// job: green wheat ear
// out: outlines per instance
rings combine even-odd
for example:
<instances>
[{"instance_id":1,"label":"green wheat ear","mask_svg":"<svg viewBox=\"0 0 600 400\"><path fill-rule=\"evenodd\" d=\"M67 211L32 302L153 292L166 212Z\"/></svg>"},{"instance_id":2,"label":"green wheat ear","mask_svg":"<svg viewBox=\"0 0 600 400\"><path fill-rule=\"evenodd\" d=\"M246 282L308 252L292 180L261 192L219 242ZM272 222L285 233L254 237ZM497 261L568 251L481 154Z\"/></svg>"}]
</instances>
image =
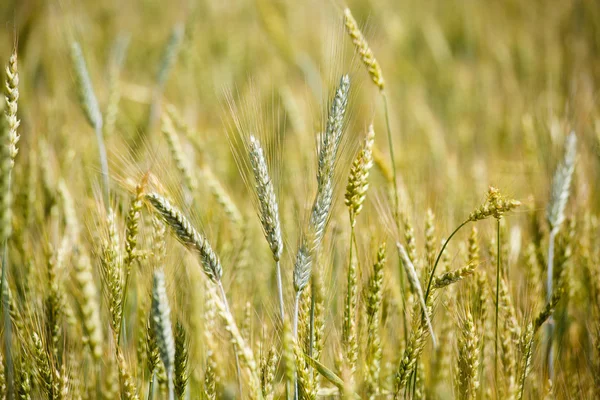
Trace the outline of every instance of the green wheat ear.
<instances>
[{"instance_id":1,"label":"green wheat ear","mask_svg":"<svg viewBox=\"0 0 600 400\"><path fill-rule=\"evenodd\" d=\"M171 311L166 291L165 280L165 276L163 270L154 271L153 280L151 316L154 333L159 352L160 358L167 372L169 397L174 399L173 388L173 377L175 361L175 344L170 317Z\"/></svg>"}]
</instances>

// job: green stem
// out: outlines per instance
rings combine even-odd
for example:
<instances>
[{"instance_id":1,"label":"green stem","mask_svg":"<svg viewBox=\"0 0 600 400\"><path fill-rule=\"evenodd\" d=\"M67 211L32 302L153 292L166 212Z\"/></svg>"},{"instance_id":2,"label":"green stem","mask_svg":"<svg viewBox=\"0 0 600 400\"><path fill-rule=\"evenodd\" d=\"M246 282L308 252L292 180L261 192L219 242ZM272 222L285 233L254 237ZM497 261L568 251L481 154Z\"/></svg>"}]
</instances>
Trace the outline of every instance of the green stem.
<instances>
[{"instance_id":1,"label":"green stem","mask_svg":"<svg viewBox=\"0 0 600 400\"><path fill-rule=\"evenodd\" d=\"M426 305L427 303L428 297L431 291L432 282L434 278L436 270L442 255L445 249L452 238L460 229L471 221L467 219L456 228L450 235L447 240L445 240L443 245L437 257L432 269L429 277L428 284L424 299Z\"/></svg>"},{"instance_id":2,"label":"green stem","mask_svg":"<svg viewBox=\"0 0 600 400\"><path fill-rule=\"evenodd\" d=\"M153 400L154 396L154 386L155 372L153 371L152 370L151 377L149 384L148 395L148 400Z\"/></svg>"},{"instance_id":3,"label":"green stem","mask_svg":"<svg viewBox=\"0 0 600 400\"><path fill-rule=\"evenodd\" d=\"M404 272L401 260L398 256L398 266L400 281L400 285L402 304L403 329L404 341L405 346L408 339L408 332L406 312L406 303L404 294L405 288L404 276Z\"/></svg>"},{"instance_id":4,"label":"green stem","mask_svg":"<svg viewBox=\"0 0 600 400\"><path fill-rule=\"evenodd\" d=\"M392 184L394 195L394 207L393 214L398 232L400 232L399 211L399 203L397 183L397 177L393 143L389 115L389 110L386 92L382 90L381 95L383 99L385 120L386 122L388 145L390 156L392 175L393 180ZM402 267L399 260L400 274L401 294L403 305L403 319L404 321L403 325L404 337L406 343L408 334L407 330L406 313L404 297L404 287L405 289Z\"/></svg>"},{"instance_id":5,"label":"green stem","mask_svg":"<svg viewBox=\"0 0 600 400\"><path fill-rule=\"evenodd\" d=\"M109 177L109 170L106 150L103 135L103 131L102 122L101 122L95 126L95 132L99 154L100 161L103 185L103 196L106 209L108 210L110 206L110 200Z\"/></svg>"},{"instance_id":6,"label":"green stem","mask_svg":"<svg viewBox=\"0 0 600 400\"><path fill-rule=\"evenodd\" d=\"M388 141L388 145L390 154L391 166L393 179L394 199L394 211L396 223L399 228L399 220L398 222L399 214L399 204L397 184L397 177L393 143L390 123L387 97L385 92L381 90L381 94L383 98L385 118L386 122L387 133Z\"/></svg>"},{"instance_id":7,"label":"green stem","mask_svg":"<svg viewBox=\"0 0 600 400\"><path fill-rule=\"evenodd\" d=\"M345 309L344 322L344 342L346 342L346 345L350 345L349 340L350 330L352 314L351 306L352 298L352 289L351 274L353 253L354 221L351 220L350 243L349 256L347 278L347 289ZM345 351L349 351L349 348L346 348Z\"/></svg>"},{"instance_id":8,"label":"green stem","mask_svg":"<svg viewBox=\"0 0 600 400\"><path fill-rule=\"evenodd\" d=\"M283 293L282 279L281 275L280 262L279 260L276 260L276 276L278 295L279 304L282 327L285 320L284 302Z\"/></svg>"},{"instance_id":9,"label":"green stem","mask_svg":"<svg viewBox=\"0 0 600 400\"><path fill-rule=\"evenodd\" d=\"M314 320L315 314L314 316L315 308L315 292L314 285L311 285L311 305L310 309L309 330L309 345L308 356L312 358L313 356L314 334Z\"/></svg>"},{"instance_id":10,"label":"green stem","mask_svg":"<svg viewBox=\"0 0 600 400\"><path fill-rule=\"evenodd\" d=\"M175 400L174 390L173 377L173 369L172 367L167 371L168 395L168 399L171 400Z\"/></svg>"},{"instance_id":11,"label":"green stem","mask_svg":"<svg viewBox=\"0 0 600 400\"><path fill-rule=\"evenodd\" d=\"M293 336L295 344L297 342L298 334L298 325L299 305L300 297L302 292L298 291L295 298L294 305L293 331ZM297 372L295 372L294 377L293 388L294 400L297 400L299 392L298 389L298 385ZM288 399L290 394L288 393Z\"/></svg>"}]
</instances>

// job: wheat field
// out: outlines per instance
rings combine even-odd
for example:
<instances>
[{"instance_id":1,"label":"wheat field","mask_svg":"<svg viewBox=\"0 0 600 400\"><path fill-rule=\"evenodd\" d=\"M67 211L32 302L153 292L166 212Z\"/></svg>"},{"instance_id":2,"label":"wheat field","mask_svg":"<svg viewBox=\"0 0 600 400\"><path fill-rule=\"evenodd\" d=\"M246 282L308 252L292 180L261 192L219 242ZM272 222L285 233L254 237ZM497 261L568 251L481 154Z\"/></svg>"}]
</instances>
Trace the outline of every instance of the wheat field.
<instances>
[{"instance_id":1,"label":"wheat field","mask_svg":"<svg viewBox=\"0 0 600 400\"><path fill-rule=\"evenodd\" d=\"M224 0L219 2L183 0L4 0L0 5L0 58L3 95L0 99L0 198L1 294L0 399L356 399L600 399L600 191L600 3L592 0L543 1L377 0Z\"/></svg>"}]
</instances>

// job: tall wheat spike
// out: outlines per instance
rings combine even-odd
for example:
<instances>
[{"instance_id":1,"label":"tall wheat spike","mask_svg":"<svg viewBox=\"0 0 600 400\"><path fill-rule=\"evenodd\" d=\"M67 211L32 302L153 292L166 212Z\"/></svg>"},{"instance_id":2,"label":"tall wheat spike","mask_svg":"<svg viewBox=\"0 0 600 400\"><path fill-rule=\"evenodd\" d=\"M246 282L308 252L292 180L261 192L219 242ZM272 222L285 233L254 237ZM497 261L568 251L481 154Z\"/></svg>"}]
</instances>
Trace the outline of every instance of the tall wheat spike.
<instances>
[{"instance_id":1,"label":"tall wheat spike","mask_svg":"<svg viewBox=\"0 0 600 400\"><path fill-rule=\"evenodd\" d=\"M173 400L174 396L173 377L175 361L175 343L170 316L171 312L165 286L165 276L163 270L158 270L154 272L153 279L152 301L151 316L155 335L160 357L167 372L169 400Z\"/></svg>"},{"instance_id":2,"label":"tall wheat spike","mask_svg":"<svg viewBox=\"0 0 600 400\"><path fill-rule=\"evenodd\" d=\"M257 138L251 134L248 144L248 149L251 167L254 175L259 206L259 215L263 230L276 264L276 274L281 320L285 319L282 279L281 280L280 259L283 248L283 243L279 215L279 210L274 188L268 169L263 150Z\"/></svg>"},{"instance_id":3,"label":"tall wheat spike","mask_svg":"<svg viewBox=\"0 0 600 400\"><path fill-rule=\"evenodd\" d=\"M2 298L3 310L8 310L8 261L9 253L7 244L12 232L12 174L16 156L18 152L17 145L20 139L18 131L20 121L17 116L19 95L19 78L17 56L17 49L14 48L6 68L5 94L6 106L4 118L0 118L0 243L2 247L2 272L0 288ZM4 326L4 337L6 368L7 393L9 397L13 395L13 371L11 345L11 325L8 312L3 312Z\"/></svg>"},{"instance_id":4,"label":"tall wheat spike","mask_svg":"<svg viewBox=\"0 0 600 400\"><path fill-rule=\"evenodd\" d=\"M547 302L550 302L552 295L554 271L554 249L555 237L559 230L565 219L565 210L571 190L571 182L575 167L577 152L577 137L573 131L566 138L564 150L564 157L562 163L557 167L552 184L551 196L547 211L547 219L550 229L548 244L546 295ZM550 380L554 376L553 349L553 342L552 338L553 330L553 321L551 316L548 328L549 343L548 346L548 373Z\"/></svg>"},{"instance_id":5,"label":"tall wheat spike","mask_svg":"<svg viewBox=\"0 0 600 400\"><path fill-rule=\"evenodd\" d=\"M308 230L301 242L294 265L293 280L296 296L293 329L295 338L297 333L297 324L299 295L309 282L314 254L318 249L323 238L333 200L334 172L335 164L342 136L350 86L349 76L344 75L341 79L330 109L325 133L322 137L319 148L317 176L317 192L310 216Z\"/></svg>"},{"instance_id":6,"label":"tall wheat spike","mask_svg":"<svg viewBox=\"0 0 600 400\"><path fill-rule=\"evenodd\" d=\"M99 105L94 91L93 86L80 45L76 42L71 43L71 55L77 79L77 86L80 102L87 120L95 131L97 142L103 180L104 198L105 206L109 208L109 171L108 162L103 135L103 120Z\"/></svg>"}]
</instances>

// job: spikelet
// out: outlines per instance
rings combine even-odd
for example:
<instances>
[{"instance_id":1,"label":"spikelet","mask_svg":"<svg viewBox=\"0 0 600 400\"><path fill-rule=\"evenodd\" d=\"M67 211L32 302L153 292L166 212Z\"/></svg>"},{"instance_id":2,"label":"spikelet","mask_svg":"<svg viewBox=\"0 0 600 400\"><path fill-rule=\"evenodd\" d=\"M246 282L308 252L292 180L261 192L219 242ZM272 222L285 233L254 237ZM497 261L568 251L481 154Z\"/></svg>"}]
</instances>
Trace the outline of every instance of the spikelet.
<instances>
[{"instance_id":1,"label":"spikelet","mask_svg":"<svg viewBox=\"0 0 600 400\"><path fill-rule=\"evenodd\" d=\"M82 321L86 344L89 346L91 354L97 363L102 355L102 325L100 317L100 311L97 290L94 281L91 264L88 256L82 250L76 251L76 259L74 263L74 269L75 279L81 291L81 295L82 300L80 304L82 316Z\"/></svg>"},{"instance_id":2,"label":"spikelet","mask_svg":"<svg viewBox=\"0 0 600 400\"><path fill-rule=\"evenodd\" d=\"M135 196L132 198L126 218L125 252L124 265L125 266L126 282L130 273L130 269L132 264L138 256L136 250L138 237L139 223L148 176L145 174L141 181L136 185L135 192Z\"/></svg>"},{"instance_id":3,"label":"spikelet","mask_svg":"<svg viewBox=\"0 0 600 400\"><path fill-rule=\"evenodd\" d=\"M53 376L49 358L42 341L37 332L33 332L32 336L33 352L37 373L37 377L43 391L47 394L49 398L53 398L54 383Z\"/></svg>"},{"instance_id":4,"label":"spikelet","mask_svg":"<svg viewBox=\"0 0 600 400\"><path fill-rule=\"evenodd\" d=\"M64 218L66 227L66 231L61 248L65 247L74 246L79 237L80 229L76 214L75 213L75 208L72 197L64 180L65 179L60 178L57 184L56 194L61 204L61 210L64 214Z\"/></svg>"},{"instance_id":5,"label":"spikelet","mask_svg":"<svg viewBox=\"0 0 600 400\"><path fill-rule=\"evenodd\" d=\"M160 87L164 86L178 56L184 36L185 28L181 22L174 25L174 26L167 42L163 50L161 61L156 78L157 84Z\"/></svg>"},{"instance_id":6,"label":"spikelet","mask_svg":"<svg viewBox=\"0 0 600 400\"><path fill-rule=\"evenodd\" d=\"M432 342L436 348L437 344L435 336L427 310L423 293L419 279L416 270L405 249L398 241L395 246L397 246L401 261L408 278L409 283L414 294L418 297L429 332L432 338Z\"/></svg>"},{"instance_id":7,"label":"spikelet","mask_svg":"<svg viewBox=\"0 0 600 400\"><path fill-rule=\"evenodd\" d=\"M274 398L273 387L277 366L278 356L276 346L272 345L261 361L261 386L263 397L267 400L271 400Z\"/></svg>"},{"instance_id":8,"label":"spikelet","mask_svg":"<svg viewBox=\"0 0 600 400\"><path fill-rule=\"evenodd\" d=\"M125 400L137 400L139 399L135 385L135 381L130 372L129 373L129 369L121 350L118 346L116 349L117 365L118 370L122 388L122 398Z\"/></svg>"},{"instance_id":9,"label":"spikelet","mask_svg":"<svg viewBox=\"0 0 600 400\"><path fill-rule=\"evenodd\" d=\"M265 236L272 252L274 260L279 262L283 247L283 242L281 234L278 205L273 186L269 173L263 150L258 140L252 134L249 139L248 146L249 157L256 184L256 189L260 210L259 215Z\"/></svg>"},{"instance_id":10,"label":"spikelet","mask_svg":"<svg viewBox=\"0 0 600 400\"><path fill-rule=\"evenodd\" d=\"M302 240L295 260L293 276L294 288L297 293L302 291L309 282L311 270L313 254L318 250L325 232L326 225L328 220L333 198L333 177L336 159L343 132L345 114L349 96L350 81L348 76L344 75L341 79L330 109L325 133L322 137L319 148L317 178L317 192L309 220L308 232Z\"/></svg>"},{"instance_id":11,"label":"spikelet","mask_svg":"<svg viewBox=\"0 0 600 400\"><path fill-rule=\"evenodd\" d=\"M563 294L562 288L558 288L558 289L554 291L550 300L540 312L534 320L533 325L535 333L552 314L557 304L561 298Z\"/></svg>"},{"instance_id":12,"label":"spikelet","mask_svg":"<svg viewBox=\"0 0 600 400\"><path fill-rule=\"evenodd\" d=\"M326 307L326 297L323 279L323 272L317 269L311 278L311 289L312 293L311 300L314 305L314 321L313 325L314 329L313 335L312 358L319 361L324 346L325 332L325 327L327 314ZM318 385L318 378L317 380L317 387Z\"/></svg>"},{"instance_id":13,"label":"spikelet","mask_svg":"<svg viewBox=\"0 0 600 400\"><path fill-rule=\"evenodd\" d=\"M165 224L161 218L153 215L152 220L152 230L151 237L153 261L155 265L162 265L166 257L166 243L165 239L166 235L166 228Z\"/></svg>"},{"instance_id":14,"label":"spikelet","mask_svg":"<svg viewBox=\"0 0 600 400\"><path fill-rule=\"evenodd\" d=\"M485 219L492 216L497 219L500 219L506 213L511 211L522 204L518 201L513 199L506 198L502 195L500 193L498 189L490 186L487 195L486 201L469 215L468 221L473 222Z\"/></svg>"},{"instance_id":15,"label":"spikelet","mask_svg":"<svg viewBox=\"0 0 600 400\"><path fill-rule=\"evenodd\" d=\"M304 357L304 352L300 345L296 345L293 350L296 358L296 368L295 368L298 380L297 384L299 396L301 398L312 399L316 398L317 392L315 386L315 382L313 378L312 369ZM305 326L308 321L302 321L302 325ZM308 301L303 302L308 305Z\"/></svg>"},{"instance_id":16,"label":"spikelet","mask_svg":"<svg viewBox=\"0 0 600 400\"><path fill-rule=\"evenodd\" d=\"M330 210L332 204L333 188L333 176L338 153L343 133L345 115L348 102L350 83L349 77L345 74L341 79L330 109L327 122L326 131L321 140L319 150L317 176L317 193L309 221L309 236L312 242L313 248L318 248L323 237Z\"/></svg>"},{"instance_id":17,"label":"spikelet","mask_svg":"<svg viewBox=\"0 0 600 400\"><path fill-rule=\"evenodd\" d=\"M108 98L105 113L105 121L103 133L105 137L111 136L114 132L115 125L119 109L119 104L121 97L121 90L120 73L125 57L130 38L123 36L119 36L114 45L111 51L111 58L110 65L108 69Z\"/></svg>"},{"instance_id":18,"label":"spikelet","mask_svg":"<svg viewBox=\"0 0 600 400\"><path fill-rule=\"evenodd\" d=\"M375 135L373 125L370 125L364 143L352 165L350 172L346 189L345 200L345 204L349 209L351 225L354 226L356 218L362 209L368 187L368 178L370 170L373 165L373 160L372 151Z\"/></svg>"},{"instance_id":19,"label":"spikelet","mask_svg":"<svg viewBox=\"0 0 600 400\"><path fill-rule=\"evenodd\" d=\"M104 201L107 208L109 201L109 172L108 163L104 141L102 134L103 130L103 119L88 71L79 42L73 42L71 45L71 56L75 71L78 94L80 103L88 122L95 131L97 142L104 187Z\"/></svg>"},{"instance_id":20,"label":"spikelet","mask_svg":"<svg viewBox=\"0 0 600 400\"><path fill-rule=\"evenodd\" d=\"M151 314L152 322L160 357L167 373L169 392L172 396L172 383L175 358L175 344L170 317L171 312L166 291L165 282L165 276L163 270L155 270L153 277L152 302Z\"/></svg>"},{"instance_id":21,"label":"spikelet","mask_svg":"<svg viewBox=\"0 0 600 400\"><path fill-rule=\"evenodd\" d=\"M185 394L189 376L188 375L188 340L186 331L182 324L178 322L176 325L175 338L175 357L174 380L175 393L178 399L183 399Z\"/></svg>"},{"instance_id":22,"label":"spikelet","mask_svg":"<svg viewBox=\"0 0 600 400\"><path fill-rule=\"evenodd\" d=\"M224 188L211 169L208 164L204 164L201 170L203 184L206 185L219 205L221 206L231 222L236 226L240 226L243 220L242 215L235 203L225 188Z\"/></svg>"},{"instance_id":23,"label":"spikelet","mask_svg":"<svg viewBox=\"0 0 600 400\"><path fill-rule=\"evenodd\" d=\"M425 224L425 263L427 272L435 260L436 254L435 255L436 250L435 223L435 216L431 209L427 209L426 219Z\"/></svg>"},{"instance_id":24,"label":"spikelet","mask_svg":"<svg viewBox=\"0 0 600 400\"><path fill-rule=\"evenodd\" d=\"M373 82L380 90L384 90L385 81L383 77L381 68L360 29L349 8L344 9L344 22L347 32L351 38L356 50L360 57L362 62L364 63Z\"/></svg>"},{"instance_id":25,"label":"spikelet","mask_svg":"<svg viewBox=\"0 0 600 400\"><path fill-rule=\"evenodd\" d=\"M9 285L7 284L4 289L5 300L7 301L8 309L8 314L14 326L17 335L22 334L25 328L24 313L18 308Z\"/></svg>"},{"instance_id":26,"label":"spikelet","mask_svg":"<svg viewBox=\"0 0 600 400\"><path fill-rule=\"evenodd\" d=\"M0 353L0 398L5 400L7 391L6 382L5 368L4 359L1 351Z\"/></svg>"},{"instance_id":27,"label":"spikelet","mask_svg":"<svg viewBox=\"0 0 600 400\"><path fill-rule=\"evenodd\" d=\"M470 264L466 266L453 271L447 272L438 277L434 277L433 288L440 289L455 283L473 274L477 266L476 264Z\"/></svg>"},{"instance_id":28,"label":"spikelet","mask_svg":"<svg viewBox=\"0 0 600 400\"><path fill-rule=\"evenodd\" d=\"M90 125L95 129L101 129L103 123L100 109L92 84L81 48L78 42L73 42L71 45L71 54L72 60L76 74L77 82L77 86L80 103L87 119Z\"/></svg>"},{"instance_id":29,"label":"spikelet","mask_svg":"<svg viewBox=\"0 0 600 400\"><path fill-rule=\"evenodd\" d=\"M216 325L217 311L214 297L211 292L212 286L210 280L204 280L204 287L205 291L204 302L204 309L203 320L204 324L203 335L207 350L206 363L206 367L204 377L204 393L207 399L216 399L216 389L219 378L218 371L217 352L218 346L214 336L216 329Z\"/></svg>"},{"instance_id":30,"label":"spikelet","mask_svg":"<svg viewBox=\"0 0 600 400\"><path fill-rule=\"evenodd\" d=\"M59 266L56 265L56 257L51 253L48 258L47 267L48 291L44 301L47 330L47 336L49 340L48 348L54 358L58 358L58 348L61 338L62 318L64 314L64 301L57 274Z\"/></svg>"},{"instance_id":31,"label":"spikelet","mask_svg":"<svg viewBox=\"0 0 600 400\"><path fill-rule=\"evenodd\" d=\"M160 354L158 348L155 332L151 315L147 320L145 324L145 347L146 355L145 353L146 367L151 377L157 370L159 366L160 360Z\"/></svg>"},{"instance_id":32,"label":"spikelet","mask_svg":"<svg viewBox=\"0 0 600 400\"><path fill-rule=\"evenodd\" d=\"M0 208L2 211L0 215L0 243L4 243L10 236L12 232L12 206L11 177L15 158L18 152L17 144L21 136L17 132L20 122L17 116L19 93L18 85L19 83L19 76L17 66L17 54L15 49L10 58L6 70L5 95L6 102L5 121L0 117Z\"/></svg>"},{"instance_id":33,"label":"spikelet","mask_svg":"<svg viewBox=\"0 0 600 400\"><path fill-rule=\"evenodd\" d=\"M394 379L395 383L395 397L398 398L399 393L405 388L412 373L416 365L418 359L424 348L428 332L426 319L423 316L423 312L421 308L415 306L413 313L413 320L411 333L405 348ZM429 318L431 312L428 306L427 318ZM431 295L428 300L429 306L432 300Z\"/></svg>"},{"instance_id":34,"label":"spikelet","mask_svg":"<svg viewBox=\"0 0 600 400\"><path fill-rule=\"evenodd\" d=\"M183 181L192 197L198 188L198 183L196 177L193 173L193 169L185 155L180 141L176 131L172 120L168 114L163 114L161 128L166 140L171 154L180 173L183 178Z\"/></svg>"},{"instance_id":35,"label":"spikelet","mask_svg":"<svg viewBox=\"0 0 600 400\"><path fill-rule=\"evenodd\" d=\"M20 360L16 367L17 372L16 379L16 398L20 400L31 400L32 382L32 369L30 364L25 362L25 357L22 355ZM0 392L0 398L5 398L5 394Z\"/></svg>"},{"instance_id":36,"label":"spikelet","mask_svg":"<svg viewBox=\"0 0 600 400\"><path fill-rule=\"evenodd\" d=\"M214 361L214 355L208 354L207 364L204 376L204 395L207 400L216 400L217 396L216 389L217 380L215 372L216 363Z\"/></svg>"},{"instance_id":37,"label":"spikelet","mask_svg":"<svg viewBox=\"0 0 600 400\"><path fill-rule=\"evenodd\" d=\"M296 371L295 352L295 347L293 333L288 321L284 321L282 344L282 357L284 365L284 375L286 384L287 396L288 399L293 398L293 394L295 391L294 387Z\"/></svg>"},{"instance_id":38,"label":"spikelet","mask_svg":"<svg viewBox=\"0 0 600 400\"><path fill-rule=\"evenodd\" d=\"M394 180L393 173L386 161L385 162L384 156L381 152L377 147L373 147L372 151L374 164L376 168L380 173L383 177L387 183L392 184Z\"/></svg>"},{"instance_id":39,"label":"spikelet","mask_svg":"<svg viewBox=\"0 0 600 400\"><path fill-rule=\"evenodd\" d=\"M564 211L566 207L570 193L571 181L575 167L577 138L574 132L571 132L566 139L565 144L565 151L562 163L557 167L552 184L551 196L546 215L551 231L557 231L565 220L565 216Z\"/></svg>"},{"instance_id":40,"label":"spikelet","mask_svg":"<svg viewBox=\"0 0 600 400\"><path fill-rule=\"evenodd\" d=\"M461 328L461 335L458 341L458 363L457 386L460 399L470 400L476 398L479 385L479 356L478 337L471 312L467 311Z\"/></svg>"},{"instance_id":41,"label":"spikelet","mask_svg":"<svg viewBox=\"0 0 600 400\"><path fill-rule=\"evenodd\" d=\"M406 250L409 257L416 267L419 263L417 253L417 249L415 233L414 228L409 217L406 213L401 213L400 217L402 220L404 231L404 237L406 244Z\"/></svg>"},{"instance_id":42,"label":"spikelet","mask_svg":"<svg viewBox=\"0 0 600 400\"><path fill-rule=\"evenodd\" d=\"M225 324L225 329L230 333L230 340L238 357L246 371L248 376L248 382L250 386L250 393L248 394L251 399L258 399L262 398L261 386L256 363L252 349L247 344L240 332L231 313L228 308L227 304L221 299L216 297L214 290L211 290L210 296L214 296L214 301L217 307L218 312Z\"/></svg>"},{"instance_id":43,"label":"spikelet","mask_svg":"<svg viewBox=\"0 0 600 400\"><path fill-rule=\"evenodd\" d=\"M369 399L375 399L380 393L380 380L382 353L382 349L380 329L381 321L381 312L383 296L383 287L384 269L386 261L386 246L384 242L379 248L376 261L373 266L373 272L369 282L366 305L367 319L367 340L366 363L366 392Z\"/></svg>"},{"instance_id":44,"label":"spikelet","mask_svg":"<svg viewBox=\"0 0 600 400\"><path fill-rule=\"evenodd\" d=\"M181 243L199 256L205 274L215 283L220 281L222 274L222 269L220 261L208 242L192 225L179 209L175 208L168 200L156 193L149 193L144 196L153 206Z\"/></svg>"},{"instance_id":45,"label":"spikelet","mask_svg":"<svg viewBox=\"0 0 600 400\"><path fill-rule=\"evenodd\" d=\"M356 314L358 295L357 262L355 259L350 261L348 269L346 298L344 312L344 320L342 336L342 342L345 365L345 369L348 375L347 378L349 384L353 385L353 377L356 370L356 365L358 357L358 344Z\"/></svg>"},{"instance_id":46,"label":"spikelet","mask_svg":"<svg viewBox=\"0 0 600 400\"><path fill-rule=\"evenodd\" d=\"M524 392L525 382L531 368L533 340L534 336L533 324L529 323L521 339L521 344L520 348L521 352L521 362L518 386L517 387L517 391L516 398L520 400L523 398Z\"/></svg>"},{"instance_id":47,"label":"spikelet","mask_svg":"<svg viewBox=\"0 0 600 400\"><path fill-rule=\"evenodd\" d=\"M534 243L529 243L526 248L525 253L525 272L527 287L532 299L537 302L542 298L542 283L543 281L541 271L539 267L537 256L537 250Z\"/></svg>"},{"instance_id":48,"label":"spikelet","mask_svg":"<svg viewBox=\"0 0 600 400\"><path fill-rule=\"evenodd\" d=\"M8 151L14 166L14 160L18 152L17 144L20 140L20 136L17 131L20 125L20 121L17 116L19 95L19 80L17 56L17 51L15 47L12 53L5 71L6 71L5 93L6 105L5 115L8 131L7 135L8 139Z\"/></svg>"},{"instance_id":49,"label":"spikelet","mask_svg":"<svg viewBox=\"0 0 600 400\"><path fill-rule=\"evenodd\" d=\"M108 288L107 292L111 322L111 326L115 337L119 334L122 317L123 297L123 286L121 264L119 249L119 237L116 225L116 213L109 207L107 219L108 231L108 237L103 244L102 255L102 266Z\"/></svg>"},{"instance_id":50,"label":"spikelet","mask_svg":"<svg viewBox=\"0 0 600 400\"><path fill-rule=\"evenodd\" d=\"M61 400L66 399L69 393L69 376L66 370L64 363L62 367L58 367L54 366L52 370L54 382L54 392L52 398L57 400Z\"/></svg>"}]
</instances>

